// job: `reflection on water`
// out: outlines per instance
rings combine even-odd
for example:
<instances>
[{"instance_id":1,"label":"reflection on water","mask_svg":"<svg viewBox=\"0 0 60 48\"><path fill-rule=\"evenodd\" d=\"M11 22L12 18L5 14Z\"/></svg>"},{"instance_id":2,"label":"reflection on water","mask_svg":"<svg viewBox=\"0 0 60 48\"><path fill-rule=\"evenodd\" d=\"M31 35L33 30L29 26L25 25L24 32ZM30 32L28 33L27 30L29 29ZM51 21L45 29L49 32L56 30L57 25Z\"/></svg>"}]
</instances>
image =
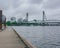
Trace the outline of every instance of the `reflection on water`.
<instances>
[{"instance_id":1,"label":"reflection on water","mask_svg":"<svg viewBox=\"0 0 60 48\"><path fill-rule=\"evenodd\" d=\"M60 26L43 26L45 27L41 26L21 26L17 27L19 26L14 26L14 29L22 36L32 44L38 48L60 48Z\"/></svg>"}]
</instances>

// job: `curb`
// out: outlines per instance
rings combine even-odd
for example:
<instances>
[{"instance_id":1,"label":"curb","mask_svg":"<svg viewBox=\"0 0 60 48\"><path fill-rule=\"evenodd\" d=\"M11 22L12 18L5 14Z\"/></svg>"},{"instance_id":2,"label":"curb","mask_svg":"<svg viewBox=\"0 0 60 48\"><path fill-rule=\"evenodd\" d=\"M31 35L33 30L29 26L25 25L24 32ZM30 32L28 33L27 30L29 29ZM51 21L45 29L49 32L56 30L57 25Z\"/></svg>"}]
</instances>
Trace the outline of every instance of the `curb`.
<instances>
[{"instance_id":1,"label":"curb","mask_svg":"<svg viewBox=\"0 0 60 48\"><path fill-rule=\"evenodd\" d=\"M26 47L24 48L37 48L35 47L26 40L20 35L16 32L16 30L12 28L13 30L18 36L25 45Z\"/></svg>"}]
</instances>

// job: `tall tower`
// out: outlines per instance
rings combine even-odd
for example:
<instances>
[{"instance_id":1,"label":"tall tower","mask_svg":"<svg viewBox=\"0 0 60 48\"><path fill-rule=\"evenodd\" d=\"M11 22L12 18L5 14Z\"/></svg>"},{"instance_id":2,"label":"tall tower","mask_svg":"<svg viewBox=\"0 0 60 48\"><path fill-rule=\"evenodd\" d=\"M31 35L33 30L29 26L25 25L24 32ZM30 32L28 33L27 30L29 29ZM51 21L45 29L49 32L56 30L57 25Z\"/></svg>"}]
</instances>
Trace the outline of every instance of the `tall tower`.
<instances>
[{"instance_id":1,"label":"tall tower","mask_svg":"<svg viewBox=\"0 0 60 48\"><path fill-rule=\"evenodd\" d=\"M42 19L43 23L47 20L44 10L43 13L43 18Z\"/></svg>"},{"instance_id":2,"label":"tall tower","mask_svg":"<svg viewBox=\"0 0 60 48\"><path fill-rule=\"evenodd\" d=\"M28 22L28 11L26 14L26 22Z\"/></svg>"},{"instance_id":3,"label":"tall tower","mask_svg":"<svg viewBox=\"0 0 60 48\"><path fill-rule=\"evenodd\" d=\"M44 18L45 12L43 10L43 21L44 23Z\"/></svg>"}]
</instances>

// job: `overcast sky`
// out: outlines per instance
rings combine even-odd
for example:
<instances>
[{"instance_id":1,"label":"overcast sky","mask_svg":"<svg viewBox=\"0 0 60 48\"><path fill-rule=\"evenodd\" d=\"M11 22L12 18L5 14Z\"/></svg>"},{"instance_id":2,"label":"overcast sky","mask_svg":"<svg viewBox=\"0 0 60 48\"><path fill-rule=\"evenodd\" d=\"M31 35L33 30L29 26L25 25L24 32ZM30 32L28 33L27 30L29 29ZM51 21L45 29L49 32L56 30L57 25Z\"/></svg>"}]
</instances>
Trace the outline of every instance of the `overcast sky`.
<instances>
[{"instance_id":1,"label":"overcast sky","mask_svg":"<svg viewBox=\"0 0 60 48\"><path fill-rule=\"evenodd\" d=\"M25 18L27 16L25 15L28 11L29 15L29 20L36 19L41 20L42 18L42 11L44 10L46 14L47 19L55 19L53 20L58 19L59 21L60 17L60 0L0 0L0 11L2 8L3 12L3 13L7 18L8 21L10 17L13 17L11 16L18 18L16 19L21 18Z\"/></svg>"}]
</instances>

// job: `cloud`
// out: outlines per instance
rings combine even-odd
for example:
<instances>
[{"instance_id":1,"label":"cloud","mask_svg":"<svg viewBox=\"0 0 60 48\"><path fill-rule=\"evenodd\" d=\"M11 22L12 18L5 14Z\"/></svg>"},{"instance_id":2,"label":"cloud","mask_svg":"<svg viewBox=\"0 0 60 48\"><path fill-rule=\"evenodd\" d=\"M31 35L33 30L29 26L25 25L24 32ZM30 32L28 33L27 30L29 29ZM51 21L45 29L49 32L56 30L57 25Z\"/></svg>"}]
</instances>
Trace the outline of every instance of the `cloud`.
<instances>
[{"instance_id":1,"label":"cloud","mask_svg":"<svg viewBox=\"0 0 60 48\"><path fill-rule=\"evenodd\" d=\"M44 8L49 9L55 9L60 8L60 0L49 0L44 4Z\"/></svg>"},{"instance_id":2,"label":"cloud","mask_svg":"<svg viewBox=\"0 0 60 48\"><path fill-rule=\"evenodd\" d=\"M60 14L60 0L46 0L46 2L44 3L42 8L44 9L46 13L46 17L49 19L53 19L52 20L54 19L59 20L60 16L59 18Z\"/></svg>"},{"instance_id":3,"label":"cloud","mask_svg":"<svg viewBox=\"0 0 60 48\"><path fill-rule=\"evenodd\" d=\"M28 4L29 3L34 4L39 4L44 0L29 0Z\"/></svg>"},{"instance_id":4,"label":"cloud","mask_svg":"<svg viewBox=\"0 0 60 48\"><path fill-rule=\"evenodd\" d=\"M0 9L4 10L3 11L3 14L7 17L7 21L10 17L15 16L17 18L21 18L19 17L25 18L26 15L25 15L28 11L29 15L29 18L30 20L35 18L36 19L42 19L42 11L44 10L46 14L46 16L49 20L50 19L56 18L54 19L58 18L59 19L58 15L59 17L60 15L59 11L60 13L60 0L0 0Z\"/></svg>"}]
</instances>

